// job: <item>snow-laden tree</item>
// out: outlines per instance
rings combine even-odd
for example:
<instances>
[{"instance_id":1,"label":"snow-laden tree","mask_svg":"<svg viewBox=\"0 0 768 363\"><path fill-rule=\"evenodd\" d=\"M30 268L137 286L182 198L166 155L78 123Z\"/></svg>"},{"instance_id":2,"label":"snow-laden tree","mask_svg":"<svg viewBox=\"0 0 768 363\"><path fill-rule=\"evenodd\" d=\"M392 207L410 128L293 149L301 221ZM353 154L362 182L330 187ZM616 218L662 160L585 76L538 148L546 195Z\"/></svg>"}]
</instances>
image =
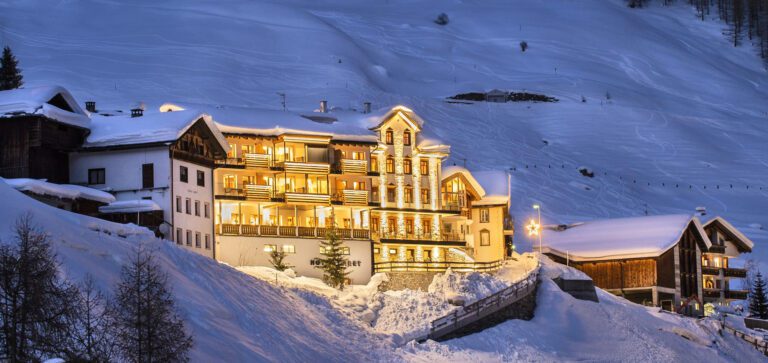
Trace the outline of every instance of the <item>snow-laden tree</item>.
<instances>
[{"instance_id":1,"label":"snow-laden tree","mask_svg":"<svg viewBox=\"0 0 768 363\"><path fill-rule=\"evenodd\" d=\"M327 229L326 238L321 243L321 254L323 258L319 259L319 264L317 267L323 269L323 281L330 286L343 290L349 272L347 272L348 261L343 249L343 242L340 237L337 228L333 225Z\"/></svg>"},{"instance_id":2,"label":"snow-laden tree","mask_svg":"<svg viewBox=\"0 0 768 363\"><path fill-rule=\"evenodd\" d=\"M112 315L115 332L114 340L123 358L130 362L188 362L188 352L193 344L193 339L185 330L184 322L177 311L176 305L167 281L167 275L154 260L153 254L140 247L131 261L123 266L121 280L118 284L114 304L115 309Z\"/></svg>"},{"instance_id":3,"label":"snow-laden tree","mask_svg":"<svg viewBox=\"0 0 768 363\"><path fill-rule=\"evenodd\" d=\"M766 297L766 283L759 271L755 275L755 277L752 283L752 287L749 293L749 305L750 315L762 319L768 319L768 301Z\"/></svg>"},{"instance_id":4,"label":"snow-laden tree","mask_svg":"<svg viewBox=\"0 0 768 363\"><path fill-rule=\"evenodd\" d=\"M10 47L6 46L3 50L2 56L0 59L0 90L8 90L20 88L23 84L23 78L21 71L18 67L18 61L11 51Z\"/></svg>"}]
</instances>

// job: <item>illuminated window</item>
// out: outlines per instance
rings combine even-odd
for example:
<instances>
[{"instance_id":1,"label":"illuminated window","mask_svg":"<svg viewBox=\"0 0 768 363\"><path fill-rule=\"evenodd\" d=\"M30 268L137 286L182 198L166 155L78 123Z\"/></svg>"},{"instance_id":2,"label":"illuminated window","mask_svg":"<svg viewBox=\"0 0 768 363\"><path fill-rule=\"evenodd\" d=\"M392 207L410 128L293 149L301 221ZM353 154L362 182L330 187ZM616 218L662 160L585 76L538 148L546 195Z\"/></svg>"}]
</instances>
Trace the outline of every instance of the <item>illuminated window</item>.
<instances>
[{"instance_id":1,"label":"illuminated window","mask_svg":"<svg viewBox=\"0 0 768 363\"><path fill-rule=\"evenodd\" d=\"M277 246L273 244L265 244L264 247L263 251L269 253L270 253L277 250Z\"/></svg>"},{"instance_id":2,"label":"illuminated window","mask_svg":"<svg viewBox=\"0 0 768 363\"><path fill-rule=\"evenodd\" d=\"M395 249L389 249L389 255L397 255L397 250Z\"/></svg>"},{"instance_id":3,"label":"illuminated window","mask_svg":"<svg viewBox=\"0 0 768 363\"><path fill-rule=\"evenodd\" d=\"M235 158L236 156L236 145L234 144L229 144L230 149L227 154L227 157L230 158Z\"/></svg>"},{"instance_id":4,"label":"illuminated window","mask_svg":"<svg viewBox=\"0 0 768 363\"><path fill-rule=\"evenodd\" d=\"M350 248L348 247L341 247L340 250L341 254L344 255L350 255Z\"/></svg>"},{"instance_id":5,"label":"illuminated window","mask_svg":"<svg viewBox=\"0 0 768 363\"><path fill-rule=\"evenodd\" d=\"M282 250L285 253L296 254L295 245L292 245L286 244L287 245L283 245Z\"/></svg>"},{"instance_id":6,"label":"illuminated window","mask_svg":"<svg viewBox=\"0 0 768 363\"><path fill-rule=\"evenodd\" d=\"M372 218L370 222L371 222L371 228L373 232L378 232L379 230L379 219L377 218Z\"/></svg>"},{"instance_id":7,"label":"illuminated window","mask_svg":"<svg viewBox=\"0 0 768 363\"><path fill-rule=\"evenodd\" d=\"M403 160L403 164L404 174L412 174L412 163L410 158L406 158Z\"/></svg>"},{"instance_id":8,"label":"illuminated window","mask_svg":"<svg viewBox=\"0 0 768 363\"><path fill-rule=\"evenodd\" d=\"M428 175L429 173L429 165L428 160L420 160L420 171L421 175Z\"/></svg>"},{"instance_id":9,"label":"illuminated window","mask_svg":"<svg viewBox=\"0 0 768 363\"><path fill-rule=\"evenodd\" d=\"M223 178L224 188L233 189L237 187L236 175L224 175Z\"/></svg>"},{"instance_id":10,"label":"illuminated window","mask_svg":"<svg viewBox=\"0 0 768 363\"><path fill-rule=\"evenodd\" d=\"M413 203L413 188L409 187L406 187L404 190L404 202L407 203Z\"/></svg>"},{"instance_id":11,"label":"illuminated window","mask_svg":"<svg viewBox=\"0 0 768 363\"><path fill-rule=\"evenodd\" d=\"M488 230L484 229L480 231L480 245L483 246L490 246L490 234Z\"/></svg>"},{"instance_id":12,"label":"illuminated window","mask_svg":"<svg viewBox=\"0 0 768 363\"><path fill-rule=\"evenodd\" d=\"M391 129L387 129L385 133L385 143L389 145L392 145L393 143L393 130Z\"/></svg>"},{"instance_id":13,"label":"illuminated window","mask_svg":"<svg viewBox=\"0 0 768 363\"><path fill-rule=\"evenodd\" d=\"M392 156L388 156L386 160L386 172L389 173L394 173L395 169L394 168L394 159Z\"/></svg>"},{"instance_id":14,"label":"illuminated window","mask_svg":"<svg viewBox=\"0 0 768 363\"><path fill-rule=\"evenodd\" d=\"M379 254L380 252L380 248L374 248L374 254Z\"/></svg>"},{"instance_id":15,"label":"illuminated window","mask_svg":"<svg viewBox=\"0 0 768 363\"><path fill-rule=\"evenodd\" d=\"M404 145L408 146L411 145L411 134L410 130L405 130L403 137L403 141Z\"/></svg>"},{"instance_id":16,"label":"illuminated window","mask_svg":"<svg viewBox=\"0 0 768 363\"><path fill-rule=\"evenodd\" d=\"M480 214L480 223L488 223L490 218L489 208L481 208L479 212Z\"/></svg>"},{"instance_id":17,"label":"illuminated window","mask_svg":"<svg viewBox=\"0 0 768 363\"><path fill-rule=\"evenodd\" d=\"M406 219L405 222L406 233L410 234L413 233L414 227L414 223L413 219Z\"/></svg>"},{"instance_id":18,"label":"illuminated window","mask_svg":"<svg viewBox=\"0 0 768 363\"><path fill-rule=\"evenodd\" d=\"M373 172L377 172L379 171L378 160L376 156L371 156L371 161L370 170Z\"/></svg>"},{"instance_id":19,"label":"illuminated window","mask_svg":"<svg viewBox=\"0 0 768 363\"><path fill-rule=\"evenodd\" d=\"M387 201L391 203L394 203L396 194L395 189L394 187L388 187L387 190Z\"/></svg>"},{"instance_id":20,"label":"illuminated window","mask_svg":"<svg viewBox=\"0 0 768 363\"><path fill-rule=\"evenodd\" d=\"M390 217L389 219L388 217L388 221L387 225L388 231L390 234L395 234L396 220L394 217Z\"/></svg>"},{"instance_id":21,"label":"illuminated window","mask_svg":"<svg viewBox=\"0 0 768 363\"><path fill-rule=\"evenodd\" d=\"M423 219L422 222L422 230L424 235L432 234L431 233L431 220L427 219Z\"/></svg>"},{"instance_id":22,"label":"illuminated window","mask_svg":"<svg viewBox=\"0 0 768 363\"><path fill-rule=\"evenodd\" d=\"M430 203L430 195L429 190L428 188L425 188L421 189L421 202L426 204Z\"/></svg>"}]
</instances>

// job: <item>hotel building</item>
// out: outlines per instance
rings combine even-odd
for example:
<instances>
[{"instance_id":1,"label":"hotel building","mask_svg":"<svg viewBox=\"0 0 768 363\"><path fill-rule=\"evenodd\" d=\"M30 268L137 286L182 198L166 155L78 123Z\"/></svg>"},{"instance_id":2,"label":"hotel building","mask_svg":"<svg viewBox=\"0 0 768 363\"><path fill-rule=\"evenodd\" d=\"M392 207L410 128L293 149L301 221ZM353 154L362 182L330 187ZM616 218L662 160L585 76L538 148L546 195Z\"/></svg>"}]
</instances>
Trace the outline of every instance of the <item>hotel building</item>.
<instances>
[{"instance_id":1,"label":"hotel building","mask_svg":"<svg viewBox=\"0 0 768 363\"><path fill-rule=\"evenodd\" d=\"M450 147L422 137L423 120L406 107L395 107L383 115L345 123L325 114L301 116L271 113L269 117L294 118L292 128L261 128L219 125L229 143L229 155L215 171L215 211L217 242L217 259L232 265L269 265L269 252L277 248L289 254L287 260L298 274L317 277L323 273L314 266L321 256L320 243L330 226L335 225L341 234L349 261L350 281L364 284L374 272L407 271L443 271L449 267L461 270L490 270L499 267L505 256L505 241L510 237L508 177L503 173L485 173L497 190L486 191L467 169L451 167L444 176L442 164L449 155Z\"/></svg>"}]
</instances>

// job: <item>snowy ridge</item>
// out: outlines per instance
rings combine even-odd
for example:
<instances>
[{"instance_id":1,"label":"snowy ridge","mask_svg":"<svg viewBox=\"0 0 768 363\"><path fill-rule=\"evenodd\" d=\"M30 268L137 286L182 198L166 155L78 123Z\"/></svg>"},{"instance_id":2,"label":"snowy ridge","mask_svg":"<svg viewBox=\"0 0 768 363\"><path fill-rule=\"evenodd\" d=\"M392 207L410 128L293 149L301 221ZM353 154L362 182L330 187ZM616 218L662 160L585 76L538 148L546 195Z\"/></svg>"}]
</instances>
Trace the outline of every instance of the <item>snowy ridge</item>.
<instances>
[{"instance_id":1,"label":"snowy ridge","mask_svg":"<svg viewBox=\"0 0 768 363\"><path fill-rule=\"evenodd\" d=\"M50 183L46 181L26 178L6 179L0 177L0 182L4 182L17 190L36 194L56 197L64 199L86 199L104 203L110 203L116 200L113 195L103 191L79 185L61 184Z\"/></svg>"}]
</instances>

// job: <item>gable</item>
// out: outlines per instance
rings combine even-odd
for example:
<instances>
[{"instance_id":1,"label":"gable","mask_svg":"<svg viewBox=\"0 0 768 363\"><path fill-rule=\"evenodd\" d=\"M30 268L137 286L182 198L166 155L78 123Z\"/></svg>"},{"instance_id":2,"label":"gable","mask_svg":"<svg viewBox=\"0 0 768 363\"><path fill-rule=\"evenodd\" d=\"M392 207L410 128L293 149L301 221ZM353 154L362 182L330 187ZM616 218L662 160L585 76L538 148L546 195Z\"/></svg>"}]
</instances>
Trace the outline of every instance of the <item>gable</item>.
<instances>
[{"instance_id":1,"label":"gable","mask_svg":"<svg viewBox=\"0 0 768 363\"><path fill-rule=\"evenodd\" d=\"M476 185L476 183L472 183L471 181L467 179L463 173L456 173L442 181L443 186L456 179L458 179L464 186L464 187L471 195L475 200L480 200L482 197L482 191L477 190L472 184Z\"/></svg>"},{"instance_id":2,"label":"gable","mask_svg":"<svg viewBox=\"0 0 768 363\"><path fill-rule=\"evenodd\" d=\"M731 242L735 245L739 252L751 252L754 245L754 243L729 223L720 217L716 217L716 218L708 222L704 227L708 236L712 237L712 245L721 245L717 237L718 233L724 236L726 240Z\"/></svg>"},{"instance_id":3,"label":"gable","mask_svg":"<svg viewBox=\"0 0 768 363\"><path fill-rule=\"evenodd\" d=\"M213 131L208 126L204 119L201 117L181 135L174 145L174 149L191 153L203 157L213 159L221 159L226 158L226 151L223 146L219 143Z\"/></svg>"},{"instance_id":4,"label":"gable","mask_svg":"<svg viewBox=\"0 0 768 363\"><path fill-rule=\"evenodd\" d=\"M61 93L58 93L45 103L47 103L60 109L70 112L75 113L75 112L71 106L62 95Z\"/></svg>"}]
</instances>

